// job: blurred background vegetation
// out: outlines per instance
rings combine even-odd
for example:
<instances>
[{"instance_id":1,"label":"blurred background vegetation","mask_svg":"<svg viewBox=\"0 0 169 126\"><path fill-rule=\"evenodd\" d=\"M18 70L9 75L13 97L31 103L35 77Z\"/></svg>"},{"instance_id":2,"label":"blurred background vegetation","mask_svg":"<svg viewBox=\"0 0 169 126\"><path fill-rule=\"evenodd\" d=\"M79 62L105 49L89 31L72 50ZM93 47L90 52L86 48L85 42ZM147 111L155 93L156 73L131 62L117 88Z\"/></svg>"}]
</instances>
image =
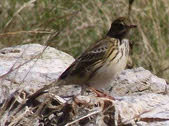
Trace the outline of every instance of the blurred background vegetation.
<instances>
[{"instance_id":1,"label":"blurred background vegetation","mask_svg":"<svg viewBox=\"0 0 169 126\"><path fill-rule=\"evenodd\" d=\"M83 51L92 43L98 40L104 36L108 30L113 20L120 16L127 16L128 10L128 0L0 0L0 48L22 44L33 43L37 43L44 44L44 40L51 34L55 31L60 31L60 35L50 42L50 46L52 46L58 49L66 52L76 57ZM141 66L149 70L155 74L159 76L164 78L169 81L169 0L135 0L132 8L131 17L132 22L138 26L136 30L134 30L130 36L130 40L132 41L132 47L130 55L132 60L132 65L129 67L136 67Z\"/></svg>"}]
</instances>

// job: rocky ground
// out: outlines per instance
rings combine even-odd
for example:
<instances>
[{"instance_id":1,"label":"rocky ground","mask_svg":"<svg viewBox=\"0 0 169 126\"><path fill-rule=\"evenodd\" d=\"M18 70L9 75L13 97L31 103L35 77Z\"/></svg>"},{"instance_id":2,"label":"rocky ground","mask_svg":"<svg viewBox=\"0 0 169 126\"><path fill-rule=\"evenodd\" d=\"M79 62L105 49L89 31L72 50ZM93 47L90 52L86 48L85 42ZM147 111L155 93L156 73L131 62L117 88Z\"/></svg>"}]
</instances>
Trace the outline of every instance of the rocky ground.
<instances>
[{"instance_id":1,"label":"rocky ground","mask_svg":"<svg viewBox=\"0 0 169 126\"><path fill-rule=\"evenodd\" d=\"M37 125L56 126L84 126L92 125L95 126L165 126L169 125L169 106L168 85L165 80L154 75L149 71L141 67L133 69L124 70L111 84L111 85L102 90L116 98L114 100L104 98L96 97L96 95L90 91L86 91L84 95L81 95L81 87L72 85L60 87L54 86L47 92L41 95L34 95L38 90L56 80L61 73L74 61L73 57L63 52L57 50L51 47L46 48L38 44L28 44L19 46L1 49L0 52L0 115L0 125L3 126L7 125L14 126L26 125L31 126Z\"/></svg>"}]
</instances>

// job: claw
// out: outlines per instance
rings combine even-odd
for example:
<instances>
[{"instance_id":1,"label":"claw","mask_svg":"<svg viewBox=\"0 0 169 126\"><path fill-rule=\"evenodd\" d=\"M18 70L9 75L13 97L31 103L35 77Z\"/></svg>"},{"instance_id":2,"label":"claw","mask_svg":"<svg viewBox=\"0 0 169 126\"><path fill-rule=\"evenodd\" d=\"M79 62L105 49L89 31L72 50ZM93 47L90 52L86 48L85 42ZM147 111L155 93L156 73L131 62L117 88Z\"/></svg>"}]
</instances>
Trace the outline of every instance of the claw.
<instances>
[{"instance_id":1,"label":"claw","mask_svg":"<svg viewBox=\"0 0 169 126\"><path fill-rule=\"evenodd\" d=\"M112 100L115 100L115 98L99 90L95 89L91 87L89 87L95 94L96 92L97 97L104 97L108 98Z\"/></svg>"}]
</instances>

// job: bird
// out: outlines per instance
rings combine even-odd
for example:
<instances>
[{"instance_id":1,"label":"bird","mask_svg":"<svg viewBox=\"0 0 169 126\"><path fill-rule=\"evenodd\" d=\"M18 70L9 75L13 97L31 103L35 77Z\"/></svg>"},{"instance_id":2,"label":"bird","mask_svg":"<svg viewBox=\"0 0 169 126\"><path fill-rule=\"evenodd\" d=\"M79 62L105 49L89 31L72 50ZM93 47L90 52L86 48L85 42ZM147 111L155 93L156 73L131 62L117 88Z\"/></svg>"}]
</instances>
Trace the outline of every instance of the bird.
<instances>
[{"instance_id":1,"label":"bird","mask_svg":"<svg viewBox=\"0 0 169 126\"><path fill-rule=\"evenodd\" d=\"M125 68L127 63L129 52L129 45L128 41L123 40L127 35L131 29L136 27L136 25L131 24L128 18L122 17L118 18L112 22L111 27L107 33L106 36L101 39L88 48L70 65L60 76L57 81L58 85L64 85L75 84L80 85L83 87L87 87L85 86L91 87L95 89L100 89L111 83L110 82L116 77L116 75L119 73Z\"/></svg>"},{"instance_id":2,"label":"bird","mask_svg":"<svg viewBox=\"0 0 169 126\"><path fill-rule=\"evenodd\" d=\"M100 91L100 89L110 84L111 82L116 76L120 72L125 69L127 62L129 54L129 42L125 40L124 40L127 36L130 30L137 27L136 25L132 24L131 23L129 19L125 17L119 17L113 21L109 30L105 36L103 38L96 42L84 51L66 70L60 75L58 79L40 89L33 94L29 97L27 102L31 101L37 97L47 92L50 92L47 90L54 86L72 85L73 84L82 86L83 89L87 89L85 88L88 87L98 95L96 96L102 97L107 96L112 99L115 99Z\"/></svg>"},{"instance_id":3,"label":"bird","mask_svg":"<svg viewBox=\"0 0 169 126\"><path fill-rule=\"evenodd\" d=\"M23 107L32 105L30 104L36 102L37 102L36 98L48 92L51 87L56 86L61 86L65 85L74 84L81 85L83 88L87 86L88 87L92 90L99 96L105 96L111 99L115 100L115 98L110 96L111 97L96 89L99 89L109 84L115 77L120 72L125 69L129 55L129 41L124 40L127 36L130 30L137 27L138 26L131 23L129 18L130 16L131 6L134 0L129 0L129 7L128 18L126 17L120 17L116 19L112 22L111 26L105 37L104 37L92 45L88 48L59 76L59 78L47 85L46 85L31 95L29 95L25 103L25 104L22 105L18 111L22 110ZM53 39L55 35L51 37ZM60 32L56 34L56 35L60 33ZM49 41L51 40L50 38Z\"/></svg>"}]
</instances>

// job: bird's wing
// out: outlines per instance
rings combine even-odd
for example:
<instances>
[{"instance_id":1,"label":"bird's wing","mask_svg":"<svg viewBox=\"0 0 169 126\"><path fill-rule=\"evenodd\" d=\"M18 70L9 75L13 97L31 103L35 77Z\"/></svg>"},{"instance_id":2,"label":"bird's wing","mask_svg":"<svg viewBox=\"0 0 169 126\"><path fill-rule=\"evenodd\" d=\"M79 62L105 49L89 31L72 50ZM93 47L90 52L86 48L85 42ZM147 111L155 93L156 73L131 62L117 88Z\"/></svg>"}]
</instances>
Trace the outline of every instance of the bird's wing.
<instances>
[{"instance_id":1,"label":"bird's wing","mask_svg":"<svg viewBox=\"0 0 169 126\"><path fill-rule=\"evenodd\" d=\"M74 75L78 73L82 73L92 69L94 65L99 63L103 61L104 58L107 53L107 51L109 51L111 47L112 46L115 44L111 43L109 39L103 39L96 43L95 45L88 49L79 57L65 70L60 77L62 79L64 79L66 76L71 74Z\"/></svg>"},{"instance_id":2,"label":"bird's wing","mask_svg":"<svg viewBox=\"0 0 169 126\"><path fill-rule=\"evenodd\" d=\"M75 60L79 63L77 64L86 63L88 64L89 62L90 64L97 61L102 60L102 59L109 47L109 43L107 42L105 41L107 40L103 40L99 42L90 48L88 49L83 53L82 54L79 58L78 58Z\"/></svg>"}]
</instances>

